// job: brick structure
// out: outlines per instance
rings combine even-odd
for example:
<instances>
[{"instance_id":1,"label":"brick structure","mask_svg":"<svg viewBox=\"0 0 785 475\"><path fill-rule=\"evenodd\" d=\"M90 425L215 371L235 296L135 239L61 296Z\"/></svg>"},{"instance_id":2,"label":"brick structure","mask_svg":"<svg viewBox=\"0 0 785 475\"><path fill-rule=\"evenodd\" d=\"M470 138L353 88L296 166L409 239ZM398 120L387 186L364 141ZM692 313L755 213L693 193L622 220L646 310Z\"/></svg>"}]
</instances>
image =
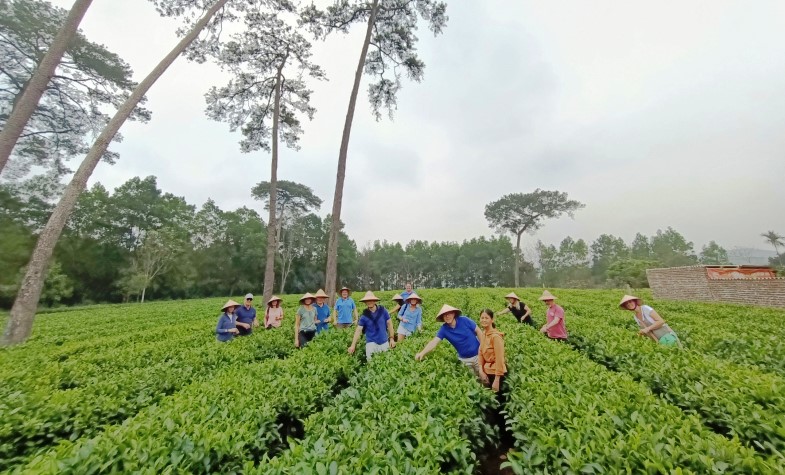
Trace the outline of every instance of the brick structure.
<instances>
[{"instance_id":1,"label":"brick structure","mask_svg":"<svg viewBox=\"0 0 785 475\"><path fill-rule=\"evenodd\" d=\"M768 306L785 308L785 278L778 278L773 270L767 267L739 266L687 266L669 268L647 269L647 278L655 298L678 300L707 301Z\"/></svg>"}]
</instances>

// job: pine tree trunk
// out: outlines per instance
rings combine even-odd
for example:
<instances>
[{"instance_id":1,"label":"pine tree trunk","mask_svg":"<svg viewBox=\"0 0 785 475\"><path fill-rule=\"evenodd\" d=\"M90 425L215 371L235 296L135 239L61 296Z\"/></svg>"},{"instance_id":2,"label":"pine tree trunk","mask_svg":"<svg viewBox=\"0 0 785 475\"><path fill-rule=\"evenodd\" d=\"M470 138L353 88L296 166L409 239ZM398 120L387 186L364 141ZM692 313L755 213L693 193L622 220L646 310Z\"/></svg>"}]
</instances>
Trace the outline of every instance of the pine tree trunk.
<instances>
[{"instance_id":1,"label":"pine tree trunk","mask_svg":"<svg viewBox=\"0 0 785 475\"><path fill-rule=\"evenodd\" d=\"M516 288L520 287L519 282L520 255L521 253L520 246L522 233L518 233L517 235L516 250L515 257L514 280L514 285Z\"/></svg>"},{"instance_id":2,"label":"pine tree trunk","mask_svg":"<svg viewBox=\"0 0 785 475\"><path fill-rule=\"evenodd\" d=\"M275 264L275 257L277 249L278 231L276 211L277 193L278 142L278 135L280 107L282 72L286 59L284 59L277 71L274 104L272 134L272 147L269 210L267 233L268 234L263 292L263 302L267 302L271 297L273 292L275 276L274 270Z\"/></svg>"},{"instance_id":3,"label":"pine tree trunk","mask_svg":"<svg viewBox=\"0 0 785 475\"><path fill-rule=\"evenodd\" d=\"M58 32L48 50L39 63L31 78L27 82L25 88L20 92L21 97L17 100L0 135L0 172L4 169L15 146L27 123L34 112L48 84L68 47L76 35L79 25L93 0L76 0L73 5L63 25Z\"/></svg>"},{"instance_id":4,"label":"pine tree trunk","mask_svg":"<svg viewBox=\"0 0 785 475\"><path fill-rule=\"evenodd\" d=\"M27 339L31 331L35 313L40 297L43 285L54 248L75 205L89 178L115 135L150 88L183 51L193 42L212 17L229 0L218 0L193 28L135 89L129 97L120 107L96 140L65 190L63 195L40 234L10 313L9 319L2 340L3 346L20 343Z\"/></svg>"},{"instance_id":5,"label":"pine tree trunk","mask_svg":"<svg viewBox=\"0 0 785 475\"><path fill-rule=\"evenodd\" d=\"M337 284L338 247L340 227L340 218L348 148L353 118L356 106L357 97L373 28L379 8L379 0L373 0L365 37L360 56L346 116L340 149L332 213L327 252L326 279L325 289L329 297L330 305L334 304Z\"/></svg>"}]
</instances>

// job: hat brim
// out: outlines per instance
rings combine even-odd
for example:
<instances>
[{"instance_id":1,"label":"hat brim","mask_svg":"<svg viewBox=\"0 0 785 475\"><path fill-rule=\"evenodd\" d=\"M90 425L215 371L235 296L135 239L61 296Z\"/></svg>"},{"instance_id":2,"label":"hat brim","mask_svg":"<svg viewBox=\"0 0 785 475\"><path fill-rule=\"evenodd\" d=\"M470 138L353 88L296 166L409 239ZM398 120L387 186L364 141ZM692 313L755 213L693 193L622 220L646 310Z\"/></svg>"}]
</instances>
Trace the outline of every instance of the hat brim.
<instances>
[{"instance_id":1,"label":"hat brim","mask_svg":"<svg viewBox=\"0 0 785 475\"><path fill-rule=\"evenodd\" d=\"M638 298L630 298L632 299L627 299L620 302L619 307L622 309L626 309L625 307L626 303L633 301L639 306L642 305L642 299Z\"/></svg>"},{"instance_id":2,"label":"hat brim","mask_svg":"<svg viewBox=\"0 0 785 475\"><path fill-rule=\"evenodd\" d=\"M458 310L451 310L441 314L436 317L436 321L444 322L444 316L447 314L451 313L455 313L457 314L456 317L460 315L462 311Z\"/></svg>"}]
</instances>

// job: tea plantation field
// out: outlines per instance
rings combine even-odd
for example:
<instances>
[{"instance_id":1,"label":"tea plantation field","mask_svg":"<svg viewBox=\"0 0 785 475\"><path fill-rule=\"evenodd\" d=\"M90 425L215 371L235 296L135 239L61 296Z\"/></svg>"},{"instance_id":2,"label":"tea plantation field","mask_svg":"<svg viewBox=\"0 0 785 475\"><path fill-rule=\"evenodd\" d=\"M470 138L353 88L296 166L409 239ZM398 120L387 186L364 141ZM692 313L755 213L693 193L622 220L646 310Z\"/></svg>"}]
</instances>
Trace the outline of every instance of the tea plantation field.
<instances>
[{"instance_id":1,"label":"tea plantation field","mask_svg":"<svg viewBox=\"0 0 785 475\"><path fill-rule=\"evenodd\" d=\"M643 295L678 333L686 348L662 348L639 336L631 314L616 308L622 291L552 290L565 310L570 343L550 342L533 328L517 323L509 313L496 319L505 336L509 371L504 406L459 363L454 350L446 341L419 363L413 357L435 334L439 324L433 317L444 302L457 307L478 322L481 309L502 310L507 289L437 289L417 291L424 299L425 330L366 364L362 343L354 356L347 353L353 331L329 330L300 351L293 347L293 322L298 296L284 297L285 319L280 329L257 329L253 335L224 344L215 341L214 328L224 299L68 308L38 315L32 338L24 345L0 351L0 473L230 473L315 474L558 473L785 473L785 311L741 306L654 301ZM537 299L542 289L516 289L542 325L545 307ZM386 307L393 292L376 292Z\"/></svg>"}]
</instances>

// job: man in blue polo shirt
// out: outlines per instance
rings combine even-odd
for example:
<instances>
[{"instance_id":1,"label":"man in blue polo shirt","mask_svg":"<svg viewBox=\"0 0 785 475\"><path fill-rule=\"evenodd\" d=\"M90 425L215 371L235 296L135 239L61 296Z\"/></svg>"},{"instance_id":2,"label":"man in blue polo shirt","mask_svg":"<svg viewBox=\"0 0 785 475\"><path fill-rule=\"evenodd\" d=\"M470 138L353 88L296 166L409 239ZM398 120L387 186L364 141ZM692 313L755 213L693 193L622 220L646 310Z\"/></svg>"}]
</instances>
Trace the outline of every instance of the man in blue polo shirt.
<instances>
[{"instance_id":1,"label":"man in blue polo shirt","mask_svg":"<svg viewBox=\"0 0 785 475\"><path fill-rule=\"evenodd\" d=\"M339 328L345 328L349 327L353 324L357 323L358 315L357 309L354 301L350 296L349 298L350 289L344 286L340 291L340 298L337 299L335 304L336 326Z\"/></svg>"},{"instance_id":2,"label":"man in blue polo shirt","mask_svg":"<svg viewBox=\"0 0 785 475\"><path fill-rule=\"evenodd\" d=\"M258 327L259 324L257 319L256 308L252 306L253 298L253 294L249 293L245 297L245 301L243 305L236 309L235 313L237 317L236 325L239 331L239 336L250 335L252 332L252 327Z\"/></svg>"},{"instance_id":3,"label":"man in blue polo shirt","mask_svg":"<svg viewBox=\"0 0 785 475\"><path fill-rule=\"evenodd\" d=\"M474 372L474 374L484 382L487 382L487 376L479 364L478 355L481 341L483 337L482 331L472 319L462 315L460 310L449 305L444 304L435 320L444 322L438 331L436 337L429 342L422 351L415 355L415 359L420 361L439 344L441 340L445 339L454 346L457 351L459 360Z\"/></svg>"},{"instance_id":4,"label":"man in blue polo shirt","mask_svg":"<svg viewBox=\"0 0 785 475\"><path fill-rule=\"evenodd\" d=\"M317 325L316 332L318 334L329 329L331 310L328 303L326 303L327 295L323 289L319 289L315 295L316 303L314 306L317 314Z\"/></svg>"},{"instance_id":5,"label":"man in blue polo shirt","mask_svg":"<svg viewBox=\"0 0 785 475\"><path fill-rule=\"evenodd\" d=\"M388 311L382 306L378 305L379 299L369 290L360 301L365 303L367 307L360 318L356 329L354 335L352 343L348 350L350 354L354 353L358 341L364 330L366 338L366 359L370 360L373 354L386 351L395 347L395 345L392 323Z\"/></svg>"}]
</instances>

